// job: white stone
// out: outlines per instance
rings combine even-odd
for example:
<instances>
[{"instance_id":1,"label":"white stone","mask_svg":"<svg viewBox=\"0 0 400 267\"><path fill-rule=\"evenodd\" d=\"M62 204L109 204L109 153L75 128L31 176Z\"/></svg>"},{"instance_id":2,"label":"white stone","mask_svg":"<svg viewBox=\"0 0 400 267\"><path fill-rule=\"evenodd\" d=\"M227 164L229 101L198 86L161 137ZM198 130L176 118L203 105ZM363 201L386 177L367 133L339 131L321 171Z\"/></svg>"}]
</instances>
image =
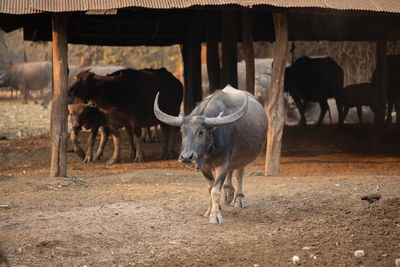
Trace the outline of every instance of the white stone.
<instances>
[{"instance_id":1,"label":"white stone","mask_svg":"<svg viewBox=\"0 0 400 267\"><path fill-rule=\"evenodd\" d=\"M365 254L364 250L358 250L354 252L354 256L358 257L362 257L366 255Z\"/></svg>"},{"instance_id":2,"label":"white stone","mask_svg":"<svg viewBox=\"0 0 400 267\"><path fill-rule=\"evenodd\" d=\"M395 259L395 263L396 267L400 267L400 258L396 258L398 259Z\"/></svg>"},{"instance_id":3,"label":"white stone","mask_svg":"<svg viewBox=\"0 0 400 267\"><path fill-rule=\"evenodd\" d=\"M293 264L299 265L300 263L300 258L296 255L292 257L292 260Z\"/></svg>"}]
</instances>

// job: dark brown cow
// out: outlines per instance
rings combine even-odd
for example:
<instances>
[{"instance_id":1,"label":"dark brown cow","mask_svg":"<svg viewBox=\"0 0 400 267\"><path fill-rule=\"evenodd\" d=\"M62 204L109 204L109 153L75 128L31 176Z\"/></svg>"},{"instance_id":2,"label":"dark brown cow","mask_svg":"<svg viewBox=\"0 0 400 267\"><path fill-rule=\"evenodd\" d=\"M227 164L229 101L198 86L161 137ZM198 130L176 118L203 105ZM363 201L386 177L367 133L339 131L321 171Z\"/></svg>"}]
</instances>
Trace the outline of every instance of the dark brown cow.
<instances>
[{"instance_id":1,"label":"dark brown cow","mask_svg":"<svg viewBox=\"0 0 400 267\"><path fill-rule=\"evenodd\" d=\"M71 97L75 97L96 107L105 114L106 122L112 133L117 131L122 125L130 125L133 130L133 134L135 145L135 161L139 162L144 160L144 155L141 143L141 128L160 124L160 121L154 116L153 109L153 102L157 92L160 91L160 105L171 114L178 115L183 93L183 86L175 77L164 68L155 70L151 69L138 70L126 69L118 71L106 76L100 76L93 73L88 70L78 74L77 80L71 88L69 93ZM162 123L161 126L164 136L163 152L162 156L163 158L174 155L174 146L175 137L168 151L168 144L170 132L170 127ZM117 163L120 159L119 151L116 151L108 163ZM113 134L115 147L119 147L120 139Z\"/></svg>"}]
</instances>

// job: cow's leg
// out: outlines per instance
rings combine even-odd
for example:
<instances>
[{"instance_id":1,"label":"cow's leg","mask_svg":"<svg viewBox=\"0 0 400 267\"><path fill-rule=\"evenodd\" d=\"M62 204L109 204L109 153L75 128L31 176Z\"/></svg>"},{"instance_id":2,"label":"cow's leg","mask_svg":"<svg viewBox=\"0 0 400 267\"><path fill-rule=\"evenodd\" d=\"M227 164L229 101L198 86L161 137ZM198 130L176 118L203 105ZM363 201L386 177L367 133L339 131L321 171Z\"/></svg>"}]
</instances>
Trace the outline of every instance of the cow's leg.
<instances>
[{"instance_id":1,"label":"cow's leg","mask_svg":"<svg viewBox=\"0 0 400 267\"><path fill-rule=\"evenodd\" d=\"M341 126L343 125L344 121L343 110L344 108L341 102L339 101L341 100L336 99L336 104L338 112L338 116L339 116L338 120L338 124Z\"/></svg>"},{"instance_id":2,"label":"cow's leg","mask_svg":"<svg viewBox=\"0 0 400 267\"><path fill-rule=\"evenodd\" d=\"M113 137L114 147L114 152L112 156L107 162L106 164L114 164L120 162L120 149L121 143L120 134L118 129L111 129L111 133Z\"/></svg>"},{"instance_id":3,"label":"cow's leg","mask_svg":"<svg viewBox=\"0 0 400 267\"><path fill-rule=\"evenodd\" d=\"M145 158L143 149L142 145L141 136L141 128L139 127L133 127L133 130L134 144L136 147L136 155L134 161L135 162L143 162Z\"/></svg>"},{"instance_id":4,"label":"cow's leg","mask_svg":"<svg viewBox=\"0 0 400 267\"><path fill-rule=\"evenodd\" d=\"M356 106L357 112L357 113L359 120L360 124L363 125L363 120L362 107L363 106L360 105Z\"/></svg>"},{"instance_id":5,"label":"cow's leg","mask_svg":"<svg viewBox=\"0 0 400 267\"><path fill-rule=\"evenodd\" d=\"M397 125L400 125L400 101L396 103L395 103L394 107L395 105L396 115L396 121Z\"/></svg>"},{"instance_id":6,"label":"cow's leg","mask_svg":"<svg viewBox=\"0 0 400 267\"><path fill-rule=\"evenodd\" d=\"M126 133L128 138L130 151L129 160L131 160L135 159L136 153L136 148L134 144L133 135L132 127L130 125L126 125L128 126L125 126Z\"/></svg>"},{"instance_id":7,"label":"cow's leg","mask_svg":"<svg viewBox=\"0 0 400 267\"><path fill-rule=\"evenodd\" d=\"M212 205L211 191L213 187L215 180L213 175L211 169L201 169L202 172L208 183L208 192L210 196L208 207L204 215L205 217L209 217L210 213L211 213Z\"/></svg>"},{"instance_id":8,"label":"cow's leg","mask_svg":"<svg viewBox=\"0 0 400 267\"><path fill-rule=\"evenodd\" d=\"M235 202L234 206L240 208L247 208L247 204L244 198L243 185L244 168L242 168L236 170L236 177L238 185L237 192L235 196Z\"/></svg>"},{"instance_id":9,"label":"cow's leg","mask_svg":"<svg viewBox=\"0 0 400 267\"><path fill-rule=\"evenodd\" d=\"M344 122L344 121L348 113L349 109L348 107L343 107L343 115L342 120L343 118L343 124Z\"/></svg>"},{"instance_id":10,"label":"cow's leg","mask_svg":"<svg viewBox=\"0 0 400 267\"><path fill-rule=\"evenodd\" d=\"M162 124L161 126L163 134L163 139L162 154L161 158L163 159L167 159L170 155L168 153L168 147L170 132L170 128L172 128L172 126L169 126L165 124Z\"/></svg>"},{"instance_id":11,"label":"cow's leg","mask_svg":"<svg viewBox=\"0 0 400 267\"><path fill-rule=\"evenodd\" d=\"M72 130L70 136L71 141L72 143L74 152L82 159L86 156L85 155L84 151L80 148L78 138L78 131Z\"/></svg>"},{"instance_id":12,"label":"cow's leg","mask_svg":"<svg viewBox=\"0 0 400 267\"><path fill-rule=\"evenodd\" d=\"M225 205L229 205L233 200L235 192L235 190L232 184L232 175L233 171L229 171L226 178L224 186L223 185L224 191Z\"/></svg>"},{"instance_id":13,"label":"cow's leg","mask_svg":"<svg viewBox=\"0 0 400 267\"><path fill-rule=\"evenodd\" d=\"M88 140L88 142L87 146L88 146L86 154L83 160L83 163L89 163L92 161L93 157L93 149L96 137L98 132L98 128L95 128L91 130L90 133Z\"/></svg>"},{"instance_id":14,"label":"cow's leg","mask_svg":"<svg viewBox=\"0 0 400 267\"><path fill-rule=\"evenodd\" d=\"M106 144L108 140L108 138L110 134L110 129L109 131L108 127L101 127L100 130L101 134L101 138L99 146L97 151L93 159L94 162L94 160L98 160L103 156L103 152Z\"/></svg>"},{"instance_id":15,"label":"cow's leg","mask_svg":"<svg viewBox=\"0 0 400 267\"><path fill-rule=\"evenodd\" d=\"M230 160L226 159L224 165L220 166L215 169L216 175L216 180L211 191L211 198L212 202L211 211L209 218L210 219L210 223L217 224L223 224L224 222L223 218L220 211L220 202L222 185L223 185L228 172L228 167L229 161Z\"/></svg>"},{"instance_id":16,"label":"cow's leg","mask_svg":"<svg viewBox=\"0 0 400 267\"><path fill-rule=\"evenodd\" d=\"M323 122L323 120L327 111L329 108L329 106L327 102L327 99L326 99L324 100L323 100L319 102L321 110L320 116L318 120L317 125L321 125Z\"/></svg>"},{"instance_id":17,"label":"cow's leg","mask_svg":"<svg viewBox=\"0 0 400 267\"><path fill-rule=\"evenodd\" d=\"M159 142L157 125L153 126L150 129L151 138L152 142ZM175 138L173 138L173 142L175 143ZM171 128L175 130L175 128L169 127ZM175 135L171 135L174 137L175 137ZM175 131L174 132L175 134Z\"/></svg>"}]
</instances>

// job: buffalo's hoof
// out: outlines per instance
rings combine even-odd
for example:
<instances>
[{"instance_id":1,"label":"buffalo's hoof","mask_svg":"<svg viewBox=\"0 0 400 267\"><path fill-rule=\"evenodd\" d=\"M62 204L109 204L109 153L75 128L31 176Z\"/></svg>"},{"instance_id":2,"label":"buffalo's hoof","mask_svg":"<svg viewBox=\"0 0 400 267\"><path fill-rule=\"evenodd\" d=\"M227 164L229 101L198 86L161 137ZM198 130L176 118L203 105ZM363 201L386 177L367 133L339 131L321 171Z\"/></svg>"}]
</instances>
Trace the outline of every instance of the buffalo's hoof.
<instances>
[{"instance_id":1,"label":"buffalo's hoof","mask_svg":"<svg viewBox=\"0 0 400 267\"><path fill-rule=\"evenodd\" d=\"M92 161L92 157L87 155L86 155L83 160L83 163L90 163Z\"/></svg>"},{"instance_id":2,"label":"buffalo's hoof","mask_svg":"<svg viewBox=\"0 0 400 267\"><path fill-rule=\"evenodd\" d=\"M119 161L121 160L112 158L105 163L108 165L115 164L121 162Z\"/></svg>"},{"instance_id":3,"label":"buffalo's hoof","mask_svg":"<svg viewBox=\"0 0 400 267\"><path fill-rule=\"evenodd\" d=\"M223 186L224 190L225 205L229 205L233 200L234 198L234 194L235 190L233 186L229 185L225 185Z\"/></svg>"},{"instance_id":4,"label":"buffalo's hoof","mask_svg":"<svg viewBox=\"0 0 400 267\"><path fill-rule=\"evenodd\" d=\"M211 215L210 214L210 219L209 217L210 223L215 224L224 224L224 220L220 213L220 212L215 213L217 214Z\"/></svg>"},{"instance_id":5,"label":"buffalo's hoof","mask_svg":"<svg viewBox=\"0 0 400 267\"><path fill-rule=\"evenodd\" d=\"M247 208L247 204L244 198L244 195L242 194L238 194L235 198L235 202L234 206L238 208Z\"/></svg>"}]
</instances>

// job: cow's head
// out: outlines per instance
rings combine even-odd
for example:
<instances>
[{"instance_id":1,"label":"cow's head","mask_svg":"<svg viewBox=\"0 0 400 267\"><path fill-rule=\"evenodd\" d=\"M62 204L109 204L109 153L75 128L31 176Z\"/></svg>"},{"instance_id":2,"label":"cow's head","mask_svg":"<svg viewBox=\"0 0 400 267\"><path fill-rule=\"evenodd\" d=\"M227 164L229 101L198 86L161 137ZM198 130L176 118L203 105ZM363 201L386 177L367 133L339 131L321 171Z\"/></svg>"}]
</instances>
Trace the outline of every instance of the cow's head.
<instances>
[{"instance_id":1,"label":"cow's head","mask_svg":"<svg viewBox=\"0 0 400 267\"><path fill-rule=\"evenodd\" d=\"M178 161L185 163L195 163L196 170L197 169L201 168L202 164L203 158L207 153L213 150L214 140L212 134L212 130L217 127L231 124L239 120L246 114L248 106L248 99L246 94L243 106L239 110L232 114L225 116L221 114L217 117L211 119L201 115L194 115L196 116L188 115L172 116L165 113L159 109L158 102L159 92L155 98L154 107L154 113L157 118L164 123L173 126L180 126L181 130L182 140L181 152Z\"/></svg>"},{"instance_id":2,"label":"cow's head","mask_svg":"<svg viewBox=\"0 0 400 267\"><path fill-rule=\"evenodd\" d=\"M74 104L69 104L68 107L69 116L72 127L72 130L76 131L80 131L81 130L88 112L89 107L82 103L78 103Z\"/></svg>"},{"instance_id":3,"label":"cow's head","mask_svg":"<svg viewBox=\"0 0 400 267\"><path fill-rule=\"evenodd\" d=\"M2 87L9 86L11 83L11 76L9 71L7 71L1 74L0 75L0 87Z\"/></svg>"},{"instance_id":4,"label":"cow's head","mask_svg":"<svg viewBox=\"0 0 400 267\"><path fill-rule=\"evenodd\" d=\"M76 77L76 81L70 86L69 92L69 96L72 97L81 99L86 102L91 99L93 99L97 94L98 96L98 89L100 85L99 80L93 72L90 72L90 70L80 72Z\"/></svg>"}]
</instances>

